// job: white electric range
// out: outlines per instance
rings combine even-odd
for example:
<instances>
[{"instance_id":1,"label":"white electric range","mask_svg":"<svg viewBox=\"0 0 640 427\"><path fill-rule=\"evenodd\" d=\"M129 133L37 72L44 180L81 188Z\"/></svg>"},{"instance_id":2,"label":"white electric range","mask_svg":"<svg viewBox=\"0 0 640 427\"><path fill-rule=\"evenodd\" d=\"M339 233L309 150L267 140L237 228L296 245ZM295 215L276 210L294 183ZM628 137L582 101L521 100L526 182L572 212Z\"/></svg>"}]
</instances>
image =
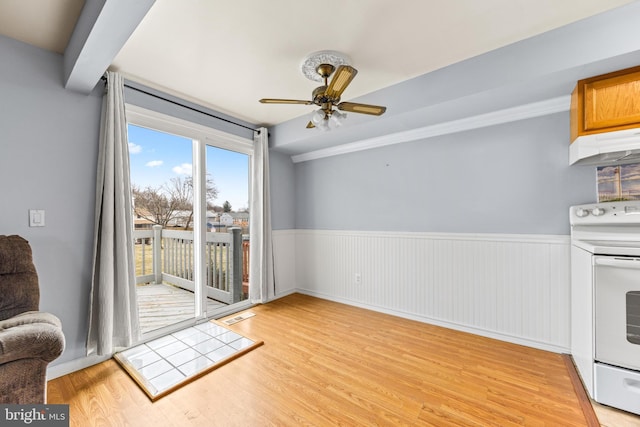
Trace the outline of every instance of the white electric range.
<instances>
[{"instance_id":1,"label":"white electric range","mask_svg":"<svg viewBox=\"0 0 640 427\"><path fill-rule=\"evenodd\" d=\"M635 413L640 415L640 201L627 201L581 205L570 208L571 237L571 298L572 302L571 327L571 345L573 358L589 395L597 402Z\"/></svg>"}]
</instances>

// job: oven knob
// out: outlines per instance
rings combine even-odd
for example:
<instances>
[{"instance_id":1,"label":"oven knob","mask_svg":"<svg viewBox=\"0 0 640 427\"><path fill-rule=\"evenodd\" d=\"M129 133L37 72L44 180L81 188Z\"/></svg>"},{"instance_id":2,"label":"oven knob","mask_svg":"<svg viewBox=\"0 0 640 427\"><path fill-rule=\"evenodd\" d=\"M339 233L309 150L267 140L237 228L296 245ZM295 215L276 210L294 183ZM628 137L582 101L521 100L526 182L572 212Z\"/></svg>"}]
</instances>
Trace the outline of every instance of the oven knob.
<instances>
[{"instance_id":1,"label":"oven knob","mask_svg":"<svg viewBox=\"0 0 640 427\"><path fill-rule=\"evenodd\" d=\"M596 207L590 212L595 216L600 216L604 215L605 211L603 208Z\"/></svg>"},{"instance_id":2,"label":"oven knob","mask_svg":"<svg viewBox=\"0 0 640 427\"><path fill-rule=\"evenodd\" d=\"M588 209L579 208L575 211L575 215L580 218L588 216L590 212Z\"/></svg>"}]
</instances>

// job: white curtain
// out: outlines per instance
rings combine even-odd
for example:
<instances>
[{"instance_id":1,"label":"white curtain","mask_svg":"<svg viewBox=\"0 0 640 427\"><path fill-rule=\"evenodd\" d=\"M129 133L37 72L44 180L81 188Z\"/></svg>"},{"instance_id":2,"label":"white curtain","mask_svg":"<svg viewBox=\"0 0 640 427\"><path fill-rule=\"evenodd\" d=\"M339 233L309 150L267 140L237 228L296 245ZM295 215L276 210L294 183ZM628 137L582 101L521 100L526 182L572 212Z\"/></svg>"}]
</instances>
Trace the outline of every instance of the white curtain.
<instances>
[{"instance_id":1,"label":"white curtain","mask_svg":"<svg viewBox=\"0 0 640 427\"><path fill-rule=\"evenodd\" d=\"M87 355L111 355L117 347L129 347L139 339L139 327L137 309L134 262L132 239L132 206L127 131L124 102L124 78L117 73L107 72L107 89L103 99L97 170L93 268L87 343Z\"/></svg>"},{"instance_id":2,"label":"white curtain","mask_svg":"<svg viewBox=\"0 0 640 427\"><path fill-rule=\"evenodd\" d=\"M270 200L269 179L269 164L268 133L266 128L260 128L254 137L254 152L251 167L252 178L250 216L250 268L249 277L251 302L256 303L266 302L269 298L269 290L275 295L274 280Z\"/></svg>"}]
</instances>

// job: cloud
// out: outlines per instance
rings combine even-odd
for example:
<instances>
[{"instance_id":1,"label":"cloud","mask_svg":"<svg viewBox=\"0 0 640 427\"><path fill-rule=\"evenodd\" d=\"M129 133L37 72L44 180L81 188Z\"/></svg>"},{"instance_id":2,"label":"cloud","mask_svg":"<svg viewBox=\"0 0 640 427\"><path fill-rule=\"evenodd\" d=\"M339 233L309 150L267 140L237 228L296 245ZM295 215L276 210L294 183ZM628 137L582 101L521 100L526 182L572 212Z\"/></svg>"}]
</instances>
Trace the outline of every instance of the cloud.
<instances>
[{"instance_id":1,"label":"cloud","mask_svg":"<svg viewBox=\"0 0 640 427\"><path fill-rule=\"evenodd\" d=\"M129 148L129 153L132 154L137 154L141 152L142 152L142 146L139 145L134 143L129 142L128 144Z\"/></svg>"},{"instance_id":2,"label":"cloud","mask_svg":"<svg viewBox=\"0 0 640 427\"><path fill-rule=\"evenodd\" d=\"M621 166L621 178L627 180L632 179L636 180L640 179L640 164L631 164L629 165L625 165Z\"/></svg>"},{"instance_id":3,"label":"cloud","mask_svg":"<svg viewBox=\"0 0 640 427\"><path fill-rule=\"evenodd\" d=\"M176 166L172 169L176 174L183 175L192 175L192 164L187 163L183 163L182 165Z\"/></svg>"},{"instance_id":4,"label":"cloud","mask_svg":"<svg viewBox=\"0 0 640 427\"><path fill-rule=\"evenodd\" d=\"M146 166L151 167L157 167L163 165L163 161L161 160L155 160L151 161L150 160L147 164L146 162Z\"/></svg>"}]
</instances>

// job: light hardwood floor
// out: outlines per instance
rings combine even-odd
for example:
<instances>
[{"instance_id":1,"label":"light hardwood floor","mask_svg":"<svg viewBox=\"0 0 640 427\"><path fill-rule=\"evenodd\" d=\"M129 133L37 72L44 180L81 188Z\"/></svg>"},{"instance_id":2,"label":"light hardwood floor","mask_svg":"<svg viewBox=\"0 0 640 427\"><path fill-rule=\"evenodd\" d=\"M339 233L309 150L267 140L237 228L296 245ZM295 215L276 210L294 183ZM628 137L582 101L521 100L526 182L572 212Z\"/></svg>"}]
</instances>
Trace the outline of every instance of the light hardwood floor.
<instances>
[{"instance_id":1,"label":"light hardwood floor","mask_svg":"<svg viewBox=\"0 0 640 427\"><path fill-rule=\"evenodd\" d=\"M244 335L264 341L264 345L153 403L146 396L117 364L111 360L51 381L48 388L48 403L70 403L71 426L293 426L301 425L324 426L420 425L439 426L509 426L513 425L584 426L588 424L561 355L472 335L298 294L294 294L250 310L257 315L229 327Z\"/></svg>"}]
</instances>

